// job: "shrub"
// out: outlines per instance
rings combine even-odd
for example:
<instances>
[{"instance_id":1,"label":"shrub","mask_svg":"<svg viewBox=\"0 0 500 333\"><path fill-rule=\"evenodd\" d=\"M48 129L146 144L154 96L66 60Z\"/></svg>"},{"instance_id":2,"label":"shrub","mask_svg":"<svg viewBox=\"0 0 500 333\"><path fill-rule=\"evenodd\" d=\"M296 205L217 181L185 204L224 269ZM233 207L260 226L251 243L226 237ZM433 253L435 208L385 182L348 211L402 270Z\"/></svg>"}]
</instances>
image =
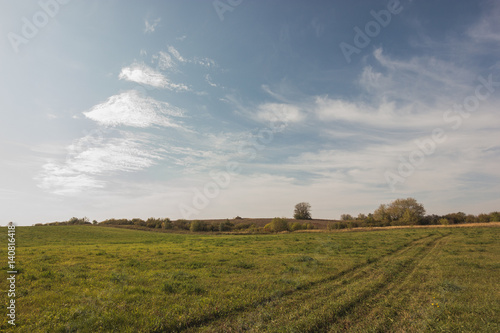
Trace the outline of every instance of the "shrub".
<instances>
[{"instance_id":1,"label":"shrub","mask_svg":"<svg viewBox=\"0 0 500 333\"><path fill-rule=\"evenodd\" d=\"M294 222L289 225L289 229L290 231L294 231L298 230L307 229L307 225L306 224L302 224L298 222Z\"/></svg>"},{"instance_id":2,"label":"shrub","mask_svg":"<svg viewBox=\"0 0 500 333\"><path fill-rule=\"evenodd\" d=\"M439 220L439 224L444 225L448 225L450 224L448 219L444 218L442 218Z\"/></svg>"},{"instance_id":3,"label":"shrub","mask_svg":"<svg viewBox=\"0 0 500 333\"><path fill-rule=\"evenodd\" d=\"M223 231L231 231L233 229L234 225L235 224L231 223L228 219L224 222L220 222L218 226L218 231L222 232Z\"/></svg>"},{"instance_id":4,"label":"shrub","mask_svg":"<svg viewBox=\"0 0 500 333\"><path fill-rule=\"evenodd\" d=\"M172 226L177 229L184 230L188 230L190 229L190 225L188 221L183 219L180 219L172 222Z\"/></svg>"},{"instance_id":5,"label":"shrub","mask_svg":"<svg viewBox=\"0 0 500 333\"><path fill-rule=\"evenodd\" d=\"M281 218L275 217L271 222L269 225L271 231L273 232L277 232L286 231L290 228L288 228L288 223L286 218Z\"/></svg>"},{"instance_id":6,"label":"shrub","mask_svg":"<svg viewBox=\"0 0 500 333\"><path fill-rule=\"evenodd\" d=\"M236 225L235 224L234 229L237 230L249 229L254 226L254 224L250 223L241 223Z\"/></svg>"},{"instance_id":7,"label":"shrub","mask_svg":"<svg viewBox=\"0 0 500 333\"><path fill-rule=\"evenodd\" d=\"M203 221L195 220L190 223L190 228L189 228L191 232L195 232L204 231L206 230L206 223Z\"/></svg>"}]
</instances>

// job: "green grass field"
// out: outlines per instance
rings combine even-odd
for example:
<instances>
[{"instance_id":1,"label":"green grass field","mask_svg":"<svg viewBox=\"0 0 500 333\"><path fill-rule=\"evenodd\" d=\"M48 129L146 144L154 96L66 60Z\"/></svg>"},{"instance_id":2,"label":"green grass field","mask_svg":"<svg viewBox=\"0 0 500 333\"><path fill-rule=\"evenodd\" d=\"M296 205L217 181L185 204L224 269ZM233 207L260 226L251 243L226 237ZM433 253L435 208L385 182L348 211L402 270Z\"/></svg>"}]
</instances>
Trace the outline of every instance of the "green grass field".
<instances>
[{"instance_id":1,"label":"green grass field","mask_svg":"<svg viewBox=\"0 0 500 333\"><path fill-rule=\"evenodd\" d=\"M16 229L18 278L16 284L16 329L7 323L8 317L3 313L0 330L8 332L294 332L500 332L500 228L490 227L424 229L402 229L365 232L331 232L242 235L183 234L161 233L94 226L61 226L57 227L20 227ZM7 304L6 249L1 286L4 312ZM6 244L7 228L1 228L2 238Z\"/></svg>"}]
</instances>

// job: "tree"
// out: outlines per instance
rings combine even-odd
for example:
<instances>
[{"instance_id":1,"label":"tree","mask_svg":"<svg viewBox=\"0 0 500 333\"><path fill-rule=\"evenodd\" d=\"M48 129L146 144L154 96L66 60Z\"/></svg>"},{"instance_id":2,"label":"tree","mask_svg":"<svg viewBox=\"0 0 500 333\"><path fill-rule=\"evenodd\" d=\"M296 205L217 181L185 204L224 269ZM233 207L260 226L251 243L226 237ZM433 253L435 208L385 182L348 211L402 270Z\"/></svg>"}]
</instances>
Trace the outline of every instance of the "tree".
<instances>
[{"instance_id":1,"label":"tree","mask_svg":"<svg viewBox=\"0 0 500 333\"><path fill-rule=\"evenodd\" d=\"M422 204L418 203L415 198L409 198L405 199L398 199L387 205L380 205L378 209L374 212L374 216L375 220L380 221L387 225L392 224L398 225L403 224L409 225L410 224L419 224L423 219L425 214L425 210Z\"/></svg>"},{"instance_id":2,"label":"tree","mask_svg":"<svg viewBox=\"0 0 500 333\"><path fill-rule=\"evenodd\" d=\"M341 220L344 221L353 220L353 217L349 214L342 214L341 216Z\"/></svg>"},{"instance_id":3,"label":"tree","mask_svg":"<svg viewBox=\"0 0 500 333\"><path fill-rule=\"evenodd\" d=\"M381 225L389 225L391 221L390 218L390 216L388 212L388 205L382 204L381 204L378 209L374 211L373 216L374 220L375 220L381 223Z\"/></svg>"},{"instance_id":4,"label":"tree","mask_svg":"<svg viewBox=\"0 0 500 333\"><path fill-rule=\"evenodd\" d=\"M309 220L312 219L311 216L311 212L310 214L311 205L306 202L302 202L295 205L294 216L295 219L305 220Z\"/></svg>"},{"instance_id":5,"label":"tree","mask_svg":"<svg viewBox=\"0 0 500 333\"><path fill-rule=\"evenodd\" d=\"M492 222L499 222L500 220L500 212L493 212L489 214L489 221Z\"/></svg>"},{"instance_id":6,"label":"tree","mask_svg":"<svg viewBox=\"0 0 500 333\"><path fill-rule=\"evenodd\" d=\"M366 219L367 217L365 214L361 213L359 213L356 219L362 221Z\"/></svg>"}]
</instances>

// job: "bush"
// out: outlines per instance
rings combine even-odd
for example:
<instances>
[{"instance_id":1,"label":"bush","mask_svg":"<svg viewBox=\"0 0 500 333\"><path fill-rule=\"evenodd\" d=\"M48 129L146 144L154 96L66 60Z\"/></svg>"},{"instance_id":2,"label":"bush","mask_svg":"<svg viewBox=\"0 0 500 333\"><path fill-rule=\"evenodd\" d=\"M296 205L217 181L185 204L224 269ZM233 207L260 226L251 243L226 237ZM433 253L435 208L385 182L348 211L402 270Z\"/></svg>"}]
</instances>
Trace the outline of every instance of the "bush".
<instances>
[{"instance_id":1,"label":"bush","mask_svg":"<svg viewBox=\"0 0 500 333\"><path fill-rule=\"evenodd\" d=\"M289 230L292 231L300 230L305 229L307 228L305 224L302 224L298 222L294 222L289 225Z\"/></svg>"},{"instance_id":2,"label":"bush","mask_svg":"<svg viewBox=\"0 0 500 333\"><path fill-rule=\"evenodd\" d=\"M250 223L241 223L234 226L235 231L236 230L250 229L251 228L256 225Z\"/></svg>"},{"instance_id":3,"label":"bush","mask_svg":"<svg viewBox=\"0 0 500 333\"><path fill-rule=\"evenodd\" d=\"M188 230L190 229L190 225L188 221L183 219L180 219L172 222L172 226L176 229L184 230Z\"/></svg>"},{"instance_id":4,"label":"bush","mask_svg":"<svg viewBox=\"0 0 500 333\"><path fill-rule=\"evenodd\" d=\"M274 232L278 232L290 230L289 229L288 223L286 218L281 218L275 217L271 222L264 227L264 230Z\"/></svg>"},{"instance_id":5,"label":"bush","mask_svg":"<svg viewBox=\"0 0 500 333\"><path fill-rule=\"evenodd\" d=\"M439 221L439 224L444 225L448 225L450 224L449 220L445 218L441 218Z\"/></svg>"},{"instance_id":6,"label":"bush","mask_svg":"<svg viewBox=\"0 0 500 333\"><path fill-rule=\"evenodd\" d=\"M235 224L231 223L228 219L224 222L219 223L218 227L218 231L222 232L223 231L231 231L233 229L234 225Z\"/></svg>"},{"instance_id":7,"label":"bush","mask_svg":"<svg viewBox=\"0 0 500 333\"><path fill-rule=\"evenodd\" d=\"M493 212L489 214L489 221L492 222L500 222L500 212Z\"/></svg>"},{"instance_id":8,"label":"bush","mask_svg":"<svg viewBox=\"0 0 500 333\"><path fill-rule=\"evenodd\" d=\"M190 228L189 228L191 232L195 232L204 231L206 230L206 223L203 221L195 220L190 223Z\"/></svg>"}]
</instances>

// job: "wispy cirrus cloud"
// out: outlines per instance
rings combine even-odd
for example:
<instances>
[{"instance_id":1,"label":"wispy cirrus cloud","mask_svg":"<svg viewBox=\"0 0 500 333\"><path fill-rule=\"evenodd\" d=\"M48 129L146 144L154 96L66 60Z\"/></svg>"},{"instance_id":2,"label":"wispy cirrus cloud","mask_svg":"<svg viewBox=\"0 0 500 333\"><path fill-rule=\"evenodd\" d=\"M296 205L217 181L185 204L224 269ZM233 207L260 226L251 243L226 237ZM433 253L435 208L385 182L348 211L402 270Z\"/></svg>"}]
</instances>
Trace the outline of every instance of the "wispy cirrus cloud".
<instances>
[{"instance_id":1,"label":"wispy cirrus cloud","mask_svg":"<svg viewBox=\"0 0 500 333\"><path fill-rule=\"evenodd\" d=\"M181 55L181 54L175 47L170 45L167 49L167 51L161 51L157 54L153 56L153 59L158 61L158 65L162 70L169 69L177 69L177 64L193 64L201 66L208 68L213 68L217 66L216 62L212 59L205 57L197 57L187 58Z\"/></svg>"},{"instance_id":2,"label":"wispy cirrus cloud","mask_svg":"<svg viewBox=\"0 0 500 333\"><path fill-rule=\"evenodd\" d=\"M91 134L77 140L67 148L67 157L65 161L59 163L51 161L44 164L41 172L37 177L39 187L49 192L60 195L67 195L76 194L86 190L105 188L107 181L103 176L108 176L121 172L136 172L150 167L162 158L162 149L151 145L148 138L141 137L140 135L120 132L121 137L109 138L97 138Z\"/></svg>"},{"instance_id":3,"label":"wispy cirrus cloud","mask_svg":"<svg viewBox=\"0 0 500 333\"><path fill-rule=\"evenodd\" d=\"M83 113L86 117L97 122L102 125L109 126L118 126L118 125L144 128L153 126L172 127L178 128L182 127L179 121L175 121L173 117L182 117L184 113L181 109L172 106L165 102L158 101L150 97L145 97L135 90L130 90L117 95L111 96L107 101L95 106L88 111Z\"/></svg>"},{"instance_id":4,"label":"wispy cirrus cloud","mask_svg":"<svg viewBox=\"0 0 500 333\"><path fill-rule=\"evenodd\" d=\"M168 49L169 53L178 61L182 63L187 62L189 61L183 57L182 56L178 50L172 46L169 46Z\"/></svg>"},{"instance_id":5,"label":"wispy cirrus cloud","mask_svg":"<svg viewBox=\"0 0 500 333\"><path fill-rule=\"evenodd\" d=\"M495 1L491 1L483 17L474 25L468 30L468 35L475 40L483 42L492 42L496 44L500 42L500 23L499 19L500 11L500 4Z\"/></svg>"},{"instance_id":6,"label":"wispy cirrus cloud","mask_svg":"<svg viewBox=\"0 0 500 333\"><path fill-rule=\"evenodd\" d=\"M305 119L306 117L302 108L298 105L289 104L283 103L266 103L259 105L255 115L256 119L262 122L273 123L282 123L285 125L291 123L299 123Z\"/></svg>"},{"instance_id":7,"label":"wispy cirrus cloud","mask_svg":"<svg viewBox=\"0 0 500 333\"><path fill-rule=\"evenodd\" d=\"M132 65L122 68L118 78L121 79L158 88L163 88L171 90L180 91L188 91L191 89L189 87L183 84L179 84L173 83L168 80L166 76L150 67L142 63L133 63Z\"/></svg>"},{"instance_id":8,"label":"wispy cirrus cloud","mask_svg":"<svg viewBox=\"0 0 500 333\"><path fill-rule=\"evenodd\" d=\"M161 70L176 70L177 68L177 64L175 60L173 58L168 52L161 51L157 54L153 55L153 60L157 61L158 67Z\"/></svg>"},{"instance_id":9,"label":"wispy cirrus cloud","mask_svg":"<svg viewBox=\"0 0 500 333\"><path fill-rule=\"evenodd\" d=\"M150 22L149 20L145 20L144 34L145 33L154 33L161 20L161 18L157 18Z\"/></svg>"}]
</instances>

